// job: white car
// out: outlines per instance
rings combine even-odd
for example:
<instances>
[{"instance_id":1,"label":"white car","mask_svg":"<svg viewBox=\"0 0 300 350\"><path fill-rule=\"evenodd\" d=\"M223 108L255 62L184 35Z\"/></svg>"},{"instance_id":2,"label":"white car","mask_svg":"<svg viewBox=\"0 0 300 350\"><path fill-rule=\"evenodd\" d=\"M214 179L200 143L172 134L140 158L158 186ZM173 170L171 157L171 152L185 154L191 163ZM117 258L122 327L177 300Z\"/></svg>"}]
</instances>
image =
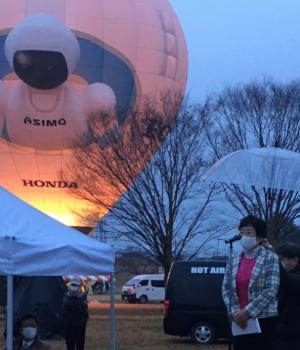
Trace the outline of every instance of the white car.
<instances>
[{"instance_id":1,"label":"white car","mask_svg":"<svg viewBox=\"0 0 300 350\"><path fill-rule=\"evenodd\" d=\"M165 294L165 289L164 274L150 274L148 275L138 275L134 277L125 284L122 288L122 298L123 300L127 299L129 303L136 303L134 302L146 303L150 301L154 301L161 302L164 300Z\"/></svg>"}]
</instances>

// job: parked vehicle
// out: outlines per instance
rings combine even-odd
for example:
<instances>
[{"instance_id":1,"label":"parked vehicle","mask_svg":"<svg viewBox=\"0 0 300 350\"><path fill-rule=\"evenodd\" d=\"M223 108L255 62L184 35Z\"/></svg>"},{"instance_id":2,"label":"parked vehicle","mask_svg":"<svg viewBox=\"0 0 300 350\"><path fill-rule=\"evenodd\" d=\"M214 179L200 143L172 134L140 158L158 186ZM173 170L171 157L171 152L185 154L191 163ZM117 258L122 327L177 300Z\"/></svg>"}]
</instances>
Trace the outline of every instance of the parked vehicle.
<instances>
[{"instance_id":1,"label":"parked vehicle","mask_svg":"<svg viewBox=\"0 0 300 350\"><path fill-rule=\"evenodd\" d=\"M164 302L165 292L164 274L150 274L148 275L138 275L134 277L125 284L122 288L122 298L123 300L127 299L129 303L134 303L136 302L145 303L153 301L157 301Z\"/></svg>"},{"instance_id":2,"label":"parked vehicle","mask_svg":"<svg viewBox=\"0 0 300 350\"><path fill-rule=\"evenodd\" d=\"M226 309L222 297L222 283L225 271L226 264L226 260L207 260L203 261L180 261L173 264L169 275L166 287L166 294L164 304L165 309L164 322L164 330L166 334L182 336L190 336L195 343L207 344L211 343L217 338L228 338L228 333L229 329Z\"/></svg>"}]
</instances>

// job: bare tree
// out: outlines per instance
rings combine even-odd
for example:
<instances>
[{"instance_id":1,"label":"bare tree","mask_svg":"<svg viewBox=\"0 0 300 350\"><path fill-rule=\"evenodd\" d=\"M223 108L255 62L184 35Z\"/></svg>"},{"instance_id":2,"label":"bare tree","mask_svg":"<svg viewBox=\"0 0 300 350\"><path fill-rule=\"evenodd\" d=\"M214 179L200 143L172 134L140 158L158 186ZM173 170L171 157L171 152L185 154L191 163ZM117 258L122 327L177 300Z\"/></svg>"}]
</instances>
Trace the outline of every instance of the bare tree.
<instances>
[{"instance_id":1,"label":"bare tree","mask_svg":"<svg viewBox=\"0 0 300 350\"><path fill-rule=\"evenodd\" d=\"M116 258L116 274L125 273L133 275L149 274L153 274L158 273L158 269L159 267L156 261L152 260L154 259L146 253L138 250L127 250L119 253Z\"/></svg>"},{"instance_id":2,"label":"bare tree","mask_svg":"<svg viewBox=\"0 0 300 350\"><path fill-rule=\"evenodd\" d=\"M158 106L152 101L144 104L142 109L132 112L129 120L121 132L99 133L99 118L91 118L89 137L81 142L74 166L68 172L67 177L80 184L79 189L74 192L76 196L87 201L97 208L98 213L109 211L106 222L113 231L142 248L162 266L166 277L173 261L177 259L188 246L193 256L214 236L215 232L210 232L205 223L207 206L212 199L213 189L200 190L199 183L205 164L203 160L204 146L203 141L204 135L203 110L187 104L175 94L164 94ZM205 232L205 240L197 244L197 237Z\"/></svg>"},{"instance_id":3,"label":"bare tree","mask_svg":"<svg viewBox=\"0 0 300 350\"><path fill-rule=\"evenodd\" d=\"M211 156L213 161L237 150L255 147L277 147L298 152L300 151L300 87L299 82L292 82L288 84L281 84L266 80L261 83L253 83L226 89L219 95L206 101L206 134L209 146L212 152ZM287 191L280 189L273 189L267 188L259 189L254 186L250 188L243 186L223 186L227 200L243 215L253 213L266 220L268 224L269 239L276 246L284 234L289 234L287 222L292 222L300 216L300 194L296 191Z\"/></svg>"}]
</instances>

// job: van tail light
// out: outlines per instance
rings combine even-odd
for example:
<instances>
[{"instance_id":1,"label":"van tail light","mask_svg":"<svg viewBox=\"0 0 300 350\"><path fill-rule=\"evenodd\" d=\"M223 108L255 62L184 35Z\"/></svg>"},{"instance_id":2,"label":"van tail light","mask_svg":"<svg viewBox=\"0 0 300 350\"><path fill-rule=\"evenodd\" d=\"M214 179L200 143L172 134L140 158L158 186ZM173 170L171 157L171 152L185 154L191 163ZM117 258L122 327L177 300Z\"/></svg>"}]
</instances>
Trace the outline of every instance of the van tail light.
<instances>
[{"instance_id":1,"label":"van tail light","mask_svg":"<svg viewBox=\"0 0 300 350\"><path fill-rule=\"evenodd\" d=\"M170 301L168 300L164 300L164 317L165 319L168 315L168 313L170 306Z\"/></svg>"}]
</instances>

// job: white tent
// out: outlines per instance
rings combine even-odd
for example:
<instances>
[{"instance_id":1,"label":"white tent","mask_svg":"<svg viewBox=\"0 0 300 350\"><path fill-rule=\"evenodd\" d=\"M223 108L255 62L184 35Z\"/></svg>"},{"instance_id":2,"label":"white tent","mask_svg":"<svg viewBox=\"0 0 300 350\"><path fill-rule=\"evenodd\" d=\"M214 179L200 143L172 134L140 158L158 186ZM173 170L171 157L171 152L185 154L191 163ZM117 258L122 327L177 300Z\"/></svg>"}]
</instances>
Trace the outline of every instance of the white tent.
<instances>
[{"instance_id":1,"label":"white tent","mask_svg":"<svg viewBox=\"0 0 300 350\"><path fill-rule=\"evenodd\" d=\"M69 275L73 274L80 275L95 275L108 273L113 274L114 270L114 252L111 246L100 242L62 224L30 206L7 191L0 187L0 220L1 224L0 229L0 275L8 275L8 318L7 323L8 337L8 350L12 349L12 275L25 276L50 276ZM112 313L112 320L114 316L113 288L111 288ZM112 348L114 348L114 327L112 327Z\"/></svg>"},{"instance_id":2,"label":"white tent","mask_svg":"<svg viewBox=\"0 0 300 350\"><path fill-rule=\"evenodd\" d=\"M205 173L202 179L207 182L219 182L229 184L235 184L240 185L273 188L289 190L300 190L300 154L292 151L278 148L267 147L263 148L244 149L229 154L218 161Z\"/></svg>"}]
</instances>

